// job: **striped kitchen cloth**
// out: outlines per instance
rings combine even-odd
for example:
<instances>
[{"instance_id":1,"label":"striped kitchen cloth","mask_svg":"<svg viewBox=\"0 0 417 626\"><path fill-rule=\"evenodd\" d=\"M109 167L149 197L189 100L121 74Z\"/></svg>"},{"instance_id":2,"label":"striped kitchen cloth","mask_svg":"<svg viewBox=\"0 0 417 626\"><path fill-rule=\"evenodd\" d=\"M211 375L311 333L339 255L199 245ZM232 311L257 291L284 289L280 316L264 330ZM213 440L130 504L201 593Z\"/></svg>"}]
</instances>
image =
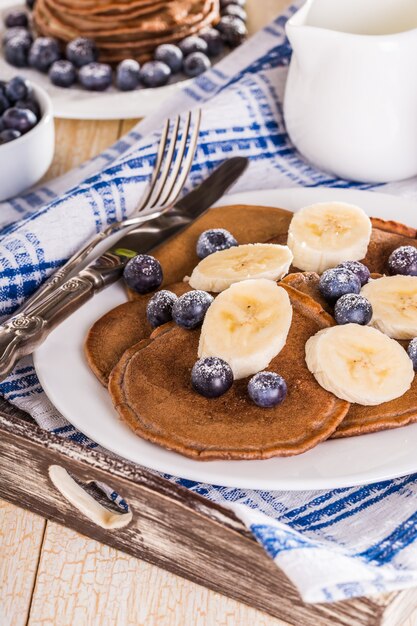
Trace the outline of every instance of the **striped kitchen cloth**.
<instances>
[{"instance_id":1,"label":"striped kitchen cloth","mask_svg":"<svg viewBox=\"0 0 417 626\"><path fill-rule=\"evenodd\" d=\"M249 156L250 167L233 191L296 186L354 187L373 190L376 186L350 183L316 170L297 154L286 135L282 114L283 91L291 52L284 30L285 22L297 7L293 6L250 40L162 105L160 109L102 154L72 172L1 205L0 216L0 314L10 314L28 296L88 238L111 222L125 217L132 212L152 170L157 145L164 118L199 105L204 112L199 145L186 191L201 181L225 159L233 155ZM256 491L201 484L171 476L166 478L235 511L269 554L295 584L306 602L327 602L417 585L417 474L365 486L312 492ZM41 427L91 448L97 445L72 427L55 409L41 388L30 358L25 358L18 365L11 376L0 385L0 393L9 401L31 414ZM377 187L379 191L417 196L416 179ZM108 493L123 509L126 505L117 494Z\"/></svg>"}]
</instances>

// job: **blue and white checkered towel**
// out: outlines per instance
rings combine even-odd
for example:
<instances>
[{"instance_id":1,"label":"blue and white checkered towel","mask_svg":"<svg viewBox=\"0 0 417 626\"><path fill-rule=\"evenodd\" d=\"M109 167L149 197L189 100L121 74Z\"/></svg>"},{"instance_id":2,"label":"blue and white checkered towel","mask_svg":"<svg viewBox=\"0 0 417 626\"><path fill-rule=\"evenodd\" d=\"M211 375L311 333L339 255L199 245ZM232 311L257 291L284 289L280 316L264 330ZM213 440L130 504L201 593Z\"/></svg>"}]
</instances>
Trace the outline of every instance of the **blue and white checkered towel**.
<instances>
[{"instance_id":1,"label":"blue and white checkered towel","mask_svg":"<svg viewBox=\"0 0 417 626\"><path fill-rule=\"evenodd\" d=\"M132 211L151 171L163 119L197 105L204 107L204 113L199 145L189 182L189 188L198 183L226 158L236 154L250 157L251 167L236 187L235 191L295 186L320 186L373 188L369 185L356 185L330 177L306 164L294 150L285 132L282 116L282 95L291 51L284 32L284 25L293 7L215 67L192 83L108 150L80 168L24 196L2 204L0 212L0 313L9 314L84 241L111 221L125 217ZM306 602L326 602L417 585L417 475L365 486L314 492L270 492L225 488L171 477L167 478L218 503L232 508L298 588ZM11 402L30 413L43 428L91 447L96 446L63 419L45 396L34 371L31 358L20 362L11 376L0 387L0 393ZM409 180L401 183L377 186L380 191L417 196L417 180Z\"/></svg>"}]
</instances>

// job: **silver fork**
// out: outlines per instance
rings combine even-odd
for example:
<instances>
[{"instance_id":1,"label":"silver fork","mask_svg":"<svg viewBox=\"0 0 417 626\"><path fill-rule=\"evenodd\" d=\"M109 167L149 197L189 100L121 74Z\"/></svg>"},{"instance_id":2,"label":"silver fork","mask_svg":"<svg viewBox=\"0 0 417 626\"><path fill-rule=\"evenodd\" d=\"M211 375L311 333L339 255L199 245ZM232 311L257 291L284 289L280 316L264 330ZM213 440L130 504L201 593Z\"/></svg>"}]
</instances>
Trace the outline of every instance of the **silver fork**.
<instances>
[{"instance_id":1,"label":"silver fork","mask_svg":"<svg viewBox=\"0 0 417 626\"><path fill-rule=\"evenodd\" d=\"M117 232L126 233L139 225L159 217L174 205L185 183L191 168L198 141L201 118L201 108L193 112L188 112L183 121L179 114L174 120L167 119L161 136L156 159L148 190L130 218L111 224L91 239L79 250L38 289L18 310L13 313L13 317L19 314L28 313L36 304L64 282L74 272L79 270L82 264L92 253L100 242Z\"/></svg>"}]
</instances>

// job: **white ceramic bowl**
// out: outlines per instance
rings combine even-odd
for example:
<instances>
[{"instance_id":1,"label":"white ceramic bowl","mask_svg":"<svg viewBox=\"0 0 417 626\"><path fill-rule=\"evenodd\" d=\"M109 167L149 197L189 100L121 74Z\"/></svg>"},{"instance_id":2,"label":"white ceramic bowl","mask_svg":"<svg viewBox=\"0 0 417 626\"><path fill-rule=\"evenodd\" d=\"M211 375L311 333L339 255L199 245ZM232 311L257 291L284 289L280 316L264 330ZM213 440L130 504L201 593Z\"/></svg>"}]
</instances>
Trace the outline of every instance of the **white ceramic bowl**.
<instances>
[{"instance_id":1,"label":"white ceramic bowl","mask_svg":"<svg viewBox=\"0 0 417 626\"><path fill-rule=\"evenodd\" d=\"M42 113L42 117L36 126L23 136L0 146L0 201L14 197L32 186L41 179L48 169L53 159L55 140L54 123L52 111L52 104L49 96L44 89L32 83L33 88Z\"/></svg>"}]
</instances>

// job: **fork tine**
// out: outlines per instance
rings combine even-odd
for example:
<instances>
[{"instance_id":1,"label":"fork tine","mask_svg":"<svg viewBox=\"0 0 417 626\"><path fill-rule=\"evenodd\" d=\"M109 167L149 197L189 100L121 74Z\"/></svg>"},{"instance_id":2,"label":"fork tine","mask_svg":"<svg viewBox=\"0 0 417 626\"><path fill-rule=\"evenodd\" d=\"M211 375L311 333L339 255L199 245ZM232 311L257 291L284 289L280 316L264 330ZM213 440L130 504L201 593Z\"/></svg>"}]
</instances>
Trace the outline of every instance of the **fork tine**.
<instances>
[{"instance_id":1,"label":"fork tine","mask_svg":"<svg viewBox=\"0 0 417 626\"><path fill-rule=\"evenodd\" d=\"M178 166L173 177L173 183L161 201L162 206L173 204L178 197L185 183L191 169L198 143L202 112L200 108L196 112L196 117L192 134L191 135L187 153L182 155L181 161L178 162ZM189 124L188 124L187 135L188 135ZM182 164L182 170L180 170Z\"/></svg>"},{"instance_id":2,"label":"fork tine","mask_svg":"<svg viewBox=\"0 0 417 626\"><path fill-rule=\"evenodd\" d=\"M149 185L147 193L139 204L134 213L140 213L143 209L147 207L151 196L153 192L160 173L168 138L171 122L172 121L168 118L165 123L161 136L158 148L157 156L156 158L152 175Z\"/></svg>"},{"instance_id":3,"label":"fork tine","mask_svg":"<svg viewBox=\"0 0 417 626\"><path fill-rule=\"evenodd\" d=\"M185 118L182 133L181 139L179 143L175 159L172 165L169 176L163 189L158 203L163 206L170 195L178 177L187 148L187 144L189 139L192 116L192 112L190 111Z\"/></svg>"},{"instance_id":4,"label":"fork tine","mask_svg":"<svg viewBox=\"0 0 417 626\"><path fill-rule=\"evenodd\" d=\"M153 192L148 202L147 208L152 208L157 204L160 197L169 174L174 157L175 152L175 148L178 138L181 120L181 116L179 114L175 120L173 129L164 160L160 175L154 186Z\"/></svg>"}]
</instances>

